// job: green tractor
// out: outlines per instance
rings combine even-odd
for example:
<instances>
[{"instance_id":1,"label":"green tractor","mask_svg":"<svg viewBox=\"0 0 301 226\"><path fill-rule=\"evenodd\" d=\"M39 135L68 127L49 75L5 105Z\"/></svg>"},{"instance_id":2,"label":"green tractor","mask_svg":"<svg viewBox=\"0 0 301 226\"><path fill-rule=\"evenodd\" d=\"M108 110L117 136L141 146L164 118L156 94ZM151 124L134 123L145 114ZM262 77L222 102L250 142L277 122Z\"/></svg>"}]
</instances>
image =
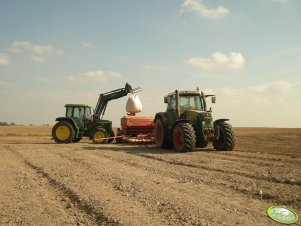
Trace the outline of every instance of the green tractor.
<instances>
[{"instance_id":1,"label":"green tractor","mask_svg":"<svg viewBox=\"0 0 301 226\"><path fill-rule=\"evenodd\" d=\"M213 142L213 147L217 150L226 151L230 151L234 150L235 142L235 134L230 124L226 123L230 119L220 119L213 121L211 109L207 110L206 99L207 97L211 97L212 103L215 103L215 95L206 95L198 89L195 91L181 91L175 90L175 92L169 94L164 97L164 102L167 103L167 108L166 112L160 112L156 114L154 119L155 125L154 129L155 143L157 147L167 149L173 146L176 151L183 152L193 151L197 148L203 148L207 146L209 142Z\"/></svg>"},{"instance_id":2,"label":"green tractor","mask_svg":"<svg viewBox=\"0 0 301 226\"><path fill-rule=\"evenodd\" d=\"M120 98L127 95L129 93L134 93L140 90L140 88L133 89L127 82L125 88L117 89L106 93L100 94L96 107L93 114L90 106L79 104L66 104L66 113L65 117L60 117L56 118L57 123L53 126L52 131L52 136L56 143L67 143L78 142L84 137L88 137L95 143L111 143L114 139L115 135L112 128L112 121L102 119L109 101Z\"/></svg>"}]
</instances>

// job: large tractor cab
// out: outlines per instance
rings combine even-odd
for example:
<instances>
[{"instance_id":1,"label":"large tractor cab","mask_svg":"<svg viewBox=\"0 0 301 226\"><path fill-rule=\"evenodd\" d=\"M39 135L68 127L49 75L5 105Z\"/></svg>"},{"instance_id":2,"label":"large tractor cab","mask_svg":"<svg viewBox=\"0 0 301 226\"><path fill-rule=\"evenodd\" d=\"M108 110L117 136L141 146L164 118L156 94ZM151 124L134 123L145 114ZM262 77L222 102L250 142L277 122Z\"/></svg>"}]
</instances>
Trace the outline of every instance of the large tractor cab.
<instances>
[{"instance_id":1,"label":"large tractor cab","mask_svg":"<svg viewBox=\"0 0 301 226\"><path fill-rule=\"evenodd\" d=\"M206 98L211 96L211 102L215 103L216 100L215 95L205 95L197 89L196 91L176 91L165 96L164 101L167 105L166 111L157 113L154 120L155 124L154 134L156 146L162 148L169 148L173 146L177 151L185 152L192 151L196 148L203 148L207 146L209 142L213 142L213 145L216 150L227 150L229 151L234 149L235 141L235 135L231 125L225 122L229 119L221 119L213 121L211 109L207 109Z\"/></svg>"}]
</instances>

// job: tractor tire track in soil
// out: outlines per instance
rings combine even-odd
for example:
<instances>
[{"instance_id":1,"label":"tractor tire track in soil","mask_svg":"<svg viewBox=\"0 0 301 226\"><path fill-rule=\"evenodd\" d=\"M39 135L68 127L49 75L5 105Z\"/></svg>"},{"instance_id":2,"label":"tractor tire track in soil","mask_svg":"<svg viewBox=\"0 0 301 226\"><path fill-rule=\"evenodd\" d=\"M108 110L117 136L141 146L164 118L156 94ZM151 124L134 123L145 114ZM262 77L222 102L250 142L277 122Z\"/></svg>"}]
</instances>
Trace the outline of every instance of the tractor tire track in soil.
<instances>
[{"instance_id":1,"label":"tractor tire track in soil","mask_svg":"<svg viewBox=\"0 0 301 226\"><path fill-rule=\"evenodd\" d=\"M94 218L96 223L101 225L102 224L119 225L117 221L109 219L108 217L104 216L104 214L99 212L92 206L84 200L81 199L75 192L68 188L63 184L50 177L49 174L44 171L40 168L34 165L30 162L26 160L24 162L31 168L43 177L46 178L50 185L56 189L63 193L63 196L67 197L71 202L74 205L80 210L88 215L92 216L92 220Z\"/></svg>"},{"instance_id":2,"label":"tractor tire track in soil","mask_svg":"<svg viewBox=\"0 0 301 226\"><path fill-rule=\"evenodd\" d=\"M14 171L7 174L10 180L14 180L13 184L10 188L8 193L12 191L20 193L18 196L12 195L8 197L10 202L6 201L9 205L16 203L18 203L18 207L13 206L13 211L10 207L6 213L2 210L1 224L10 225L28 225L33 224L35 225L40 224L41 217L51 224L62 225L68 224L77 225L95 224L94 220L90 217L78 212L72 204L73 198L70 194L72 194L72 192L65 188L40 169L24 159L22 155L7 144L3 149L7 151L2 155L3 159L6 163L11 163L18 164L13 167ZM13 219L7 217L7 215L11 214L11 211L18 217ZM11 165L5 164L1 164L7 169L11 168ZM31 217L37 213L42 214L35 217ZM43 206L40 206L38 202L42 202ZM3 194L8 192L4 190ZM8 182L6 177L5 182ZM20 174L22 175L20 179Z\"/></svg>"},{"instance_id":3,"label":"tractor tire track in soil","mask_svg":"<svg viewBox=\"0 0 301 226\"><path fill-rule=\"evenodd\" d=\"M115 144L103 145L95 145L84 139L80 143L68 144L55 144L47 136L13 137L0 136L0 182L4 185L0 187L0 201L5 204L0 207L0 224L11 225L176 225L279 225L267 217L266 212L267 208L273 205L285 205L295 210L300 216L301 210L301 129L277 129L237 128L237 149L232 152L216 152L210 147L189 153L177 153L172 150L160 150L151 145L135 146ZM301 225L299 221L294 225Z\"/></svg>"},{"instance_id":4,"label":"tractor tire track in soil","mask_svg":"<svg viewBox=\"0 0 301 226\"><path fill-rule=\"evenodd\" d=\"M167 199L159 194L154 195L156 196L149 195L157 192L152 190L148 189L154 187L154 184L159 187L159 191L164 189L165 185L159 185L163 183L162 179L158 178L153 182L147 182L140 184L135 183L136 180L129 181L131 177L135 178L136 169L128 175L123 174L124 178L112 176L105 175L100 177L108 183L115 189L127 193L127 196L131 196L135 198L139 202L145 205L145 208L152 212L157 211L156 216L163 212L164 214L161 219L166 218L171 225L177 224L181 224L181 225L189 223L189 224L197 224L200 222L191 219L190 212L184 211L182 210L186 207L177 207L184 204L174 203L172 202L177 199L179 191L175 194L173 198ZM64 154L59 154L65 159L70 160L81 166L82 170L84 167L89 175L94 174L99 176L103 173L103 169L98 171L97 163L101 163L106 164L100 159L95 163L86 160L95 158L87 158L87 155L83 160L82 156L76 157L71 157L68 152L68 155ZM113 167L115 160L110 160L113 162L108 164L112 166L112 171L114 171L122 166ZM182 194L182 199L186 198L191 201L191 197L186 197L186 194ZM170 192L173 193L177 189L178 185ZM198 192L199 186L193 190ZM190 182L190 187L195 186ZM171 216L176 217L176 219L172 219ZM221 218L219 223L223 222ZM131 169L127 168L128 172ZM159 208L158 205L163 205ZM174 182L175 180L171 180Z\"/></svg>"},{"instance_id":5,"label":"tractor tire track in soil","mask_svg":"<svg viewBox=\"0 0 301 226\"><path fill-rule=\"evenodd\" d=\"M258 193L259 189L254 191L254 188L242 188L236 185L240 182L239 181L243 181L243 177L247 179L253 179L256 181L261 181L269 183L264 187L268 188L274 186L273 183L282 185L277 189L282 191L285 195L286 190L285 185L295 185L297 191L300 185L299 181L279 179L274 177L265 177L257 175L253 175L246 173L242 173L237 171L233 171L213 168L184 162L176 160L164 159L160 157L144 154L134 153L134 155L141 157L158 161L177 166L189 167L181 175L182 181L206 184L206 185L219 187L222 185L241 193L254 198L262 200L268 200L287 205L296 204L294 205L301 208L301 200L294 197L294 196L286 200L277 195L273 195L272 193L265 193L261 195ZM111 159L113 158L117 161L121 161L128 165L137 167L138 168L146 168L150 169L151 163L148 163L146 167L146 165L142 165L130 159L123 158L114 158L112 154L107 155L102 153L102 157L110 158ZM179 178L180 176L179 172L175 169L168 173L170 177L173 173L173 178ZM200 173L197 169L201 170L201 173L206 175L214 173L212 177L204 179L199 177ZM158 172L157 166L154 166L152 170ZM237 182L235 178L231 177L231 175L239 178ZM190 168L196 170L195 172L191 172ZM228 179L225 181L223 181L223 177ZM233 183L229 185L229 181L233 181ZM160 173L164 173L164 171L160 171ZM181 170L184 171L185 167ZM252 186L253 184L256 182L252 182ZM172 172L177 172L176 174ZM272 183L272 185L268 184Z\"/></svg>"}]
</instances>

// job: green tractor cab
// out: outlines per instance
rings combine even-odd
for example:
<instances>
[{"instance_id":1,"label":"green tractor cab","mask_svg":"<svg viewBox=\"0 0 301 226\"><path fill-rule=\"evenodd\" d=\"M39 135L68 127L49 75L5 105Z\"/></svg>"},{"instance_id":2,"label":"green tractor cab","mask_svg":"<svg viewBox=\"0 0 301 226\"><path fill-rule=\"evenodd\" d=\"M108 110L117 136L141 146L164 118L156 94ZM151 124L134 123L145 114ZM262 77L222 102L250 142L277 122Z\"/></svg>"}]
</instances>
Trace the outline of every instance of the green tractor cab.
<instances>
[{"instance_id":1,"label":"green tractor cab","mask_svg":"<svg viewBox=\"0 0 301 226\"><path fill-rule=\"evenodd\" d=\"M114 139L115 135L112 128L112 121L102 119L109 101L120 98L125 96L129 93L134 93L140 91L140 87L133 89L127 82L124 88L118 89L105 93L100 94L96 107L93 113L90 106L81 104L65 104L66 112L65 117L60 117L56 118L57 123L53 126L52 131L52 136L56 143L67 143L78 142L84 137L88 137L95 143L111 143Z\"/></svg>"},{"instance_id":2,"label":"green tractor cab","mask_svg":"<svg viewBox=\"0 0 301 226\"><path fill-rule=\"evenodd\" d=\"M207 146L209 142L213 142L213 145L216 150L221 150L230 151L234 149L235 143L235 134L230 124L227 123L228 119L221 119L213 121L211 109L207 110L206 98L211 97L211 102L215 103L216 100L214 95L205 95L197 89L196 91L176 91L165 96L164 101L167 105L167 110L164 112L160 112L155 115L155 126L154 133L156 146L160 148L171 148L172 146L178 151L183 152L192 151L196 148L203 148Z\"/></svg>"}]
</instances>

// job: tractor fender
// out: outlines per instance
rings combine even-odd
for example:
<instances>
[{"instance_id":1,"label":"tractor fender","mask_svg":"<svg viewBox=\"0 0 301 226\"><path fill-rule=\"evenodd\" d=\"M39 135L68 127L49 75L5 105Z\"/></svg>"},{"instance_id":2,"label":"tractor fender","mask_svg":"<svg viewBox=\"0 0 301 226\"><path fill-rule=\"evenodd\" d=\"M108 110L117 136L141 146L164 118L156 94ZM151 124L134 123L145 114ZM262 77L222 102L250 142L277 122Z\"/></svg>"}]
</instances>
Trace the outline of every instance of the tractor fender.
<instances>
[{"instance_id":1,"label":"tractor fender","mask_svg":"<svg viewBox=\"0 0 301 226\"><path fill-rule=\"evenodd\" d=\"M172 131L176 125L180 123L190 123L191 125L191 121L187 119L180 119L176 121L175 121L172 127Z\"/></svg>"},{"instance_id":2,"label":"tractor fender","mask_svg":"<svg viewBox=\"0 0 301 226\"><path fill-rule=\"evenodd\" d=\"M218 140L220 135L219 128L219 124L220 124L226 121L229 121L229 119L220 119L216 120L213 122L215 134L214 135L213 140Z\"/></svg>"},{"instance_id":3,"label":"tractor fender","mask_svg":"<svg viewBox=\"0 0 301 226\"><path fill-rule=\"evenodd\" d=\"M98 129L103 129L107 131L108 133L107 129L101 126L96 126L98 127L94 127L92 130L92 132L94 132Z\"/></svg>"},{"instance_id":4,"label":"tractor fender","mask_svg":"<svg viewBox=\"0 0 301 226\"><path fill-rule=\"evenodd\" d=\"M216 125L217 125L223 122L228 121L230 120L228 119L218 119L216 120L215 120L213 124Z\"/></svg>"},{"instance_id":5,"label":"tractor fender","mask_svg":"<svg viewBox=\"0 0 301 226\"><path fill-rule=\"evenodd\" d=\"M79 130L79 129L75 121L74 120L74 119L66 117L59 117L54 120L59 122L63 121L66 121L70 123L71 123L71 124L76 132L76 137L78 136Z\"/></svg>"},{"instance_id":6,"label":"tractor fender","mask_svg":"<svg viewBox=\"0 0 301 226\"><path fill-rule=\"evenodd\" d=\"M158 112L160 113L156 113L154 120L154 123L158 118L162 120L163 124L164 125L168 125L168 116L166 112Z\"/></svg>"}]
</instances>

